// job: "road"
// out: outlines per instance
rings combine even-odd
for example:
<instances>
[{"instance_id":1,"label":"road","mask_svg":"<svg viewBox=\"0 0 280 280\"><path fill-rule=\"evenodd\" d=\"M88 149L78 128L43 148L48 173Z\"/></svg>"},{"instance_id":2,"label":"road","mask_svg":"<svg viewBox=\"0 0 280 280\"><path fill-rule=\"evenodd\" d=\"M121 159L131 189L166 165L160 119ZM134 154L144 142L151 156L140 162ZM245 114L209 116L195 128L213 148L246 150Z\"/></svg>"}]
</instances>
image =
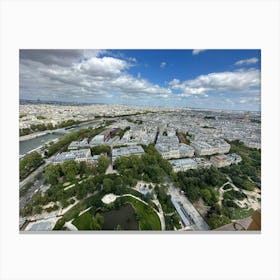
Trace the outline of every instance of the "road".
<instances>
[{"instance_id":1,"label":"road","mask_svg":"<svg viewBox=\"0 0 280 280\"><path fill-rule=\"evenodd\" d=\"M172 199L176 201L181 203L188 214L192 219L193 219L194 223L187 227L189 228L190 226L193 230L198 231L205 231L209 230L209 228L207 224L202 217L195 208L185 195L184 195L180 193L178 188L176 188L171 184L169 185L168 194L170 194L172 198ZM178 212L179 216L183 214Z\"/></svg>"},{"instance_id":2,"label":"road","mask_svg":"<svg viewBox=\"0 0 280 280\"><path fill-rule=\"evenodd\" d=\"M55 157L57 155L54 155L44 161L46 162L40 166L35 170L26 178L23 180L19 182L19 188L21 188L27 183L33 180L34 180L35 176L44 170L45 167L52 162L52 161Z\"/></svg>"},{"instance_id":3,"label":"road","mask_svg":"<svg viewBox=\"0 0 280 280\"><path fill-rule=\"evenodd\" d=\"M20 198L20 209L24 208L25 206L30 200L36 190L40 189L41 185L42 186L44 179L42 178L38 180L34 183L34 184L27 192L24 196Z\"/></svg>"}]
</instances>

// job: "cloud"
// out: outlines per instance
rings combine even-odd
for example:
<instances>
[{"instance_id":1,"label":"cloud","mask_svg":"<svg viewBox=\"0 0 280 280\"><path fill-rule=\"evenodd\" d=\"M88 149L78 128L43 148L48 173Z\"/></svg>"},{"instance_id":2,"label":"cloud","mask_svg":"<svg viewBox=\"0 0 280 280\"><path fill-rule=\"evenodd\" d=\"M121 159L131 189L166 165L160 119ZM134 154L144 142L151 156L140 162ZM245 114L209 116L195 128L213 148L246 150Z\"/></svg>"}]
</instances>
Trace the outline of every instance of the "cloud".
<instances>
[{"instance_id":1,"label":"cloud","mask_svg":"<svg viewBox=\"0 0 280 280\"><path fill-rule=\"evenodd\" d=\"M197 55L202 52L206 51L206 49L195 49L192 51L192 55Z\"/></svg>"},{"instance_id":2,"label":"cloud","mask_svg":"<svg viewBox=\"0 0 280 280\"><path fill-rule=\"evenodd\" d=\"M260 71L256 69L250 69L248 70L241 70L233 72L226 72L212 73L205 75L201 75L196 78L192 80L187 80L181 83L175 79L169 82L169 86L173 89L181 91L182 96L197 95L204 95L210 92L223 92L228 93L228 92L251 93L260 93Z\"/></svg>"},{"instance_id":3,"label":"cloud","mask_svg":"<svg viewBox=\"0 0 280 280\"><path fill-rule=\"evenodd\" d=\"M160 64L160 68L164 69L167 63L165 62L161 62Z\"/></svg>"},{"instance_id":4,"label":"cloud","mask_svg":"<svg viewBox=\"0 0 280 280\"><path fill-rule=\"evenodd\" d=\"M63 51L43 51L29 52L22 51L20 58L20 95L36 98L48 99L52 98L57 100L71 98L75 97L80 100L84 100L93 101L97 98L103 98L105 99L109 97L114 100L111 96L121 98L134 98L143 99L153 97L158 97L166 98L172 94L171 90L152 83L142 78L140 73L136 78L126 71L133 66L134 59L129 58L123 59L107 56L100 57L98 52L91 54L91 57L83 51L66 51L65 55Z\"/></svg>"},{"instance_id":5,"label":"cloud","mask_svg":"<svg viewBox=\"0 0 280 280\"><path fill-rule=\"evenodd\" d=\"M21 63L27 63L31 61L41 63L45 65L49 65L69 66L76 62L80 60L86 60L92 57L96 57L107 52L103 50L73 50L69 49L65 50L62 49L58 50L41 50L35 49L33 50L20 50L20 59Z\"/></svg>"},{"instance_id":6,"label":"cloud","mask_svg":"<svg viewBox=\"0 0 280 280\"><path fill-rule=\"evenodd\" d=\"M100 58L96 57L93 57L89 59L76 64L74 64L73 71L75 71L89 75L91 75L97 77L103 76L104 77L110 77L118 75L120 75L122 71L129 68L131 66L126 61L119 59L118 59L111 57L104 57Z\"/></svg>"},{"instance_id":7,"label":"cloud","mask_svg":"<svg viewBox=\"0 0 280 280\"><path fill-rule=\"evenodd\" d=\"M174 79L168 83L171 87L176 88L176 85L177 87L180 83L180 80L176 79Z\"/></svg>"},{"instance_id":8,"label":"cloud","mask_svg":"<svg viewBox=\"0 0 280 280\"><path fill-rule=\"evenodd\" d=\"M143 78L140 72L135 71L135 76L129 73L130 69L136 66L137 60L123 55L115 55L113 51L85 50L20 50L20 97L28 99L55 100L86 102L97 102L135 104L139 105L187 106L202 107L204 103L210 108L228 106L225 108L244 108L259 109L260 77L260 71L256 69L238 69L240 70L205 74L186 80L174 79L162 86ZM228 100L232 100L229 106Z\"/></svg>"},{"instance_id":9,"label":"cloud","mask_svg":"<svg viewBox=\"0 0 280 280\"><path fill-rule=\"evenodd\" d=\"M129 56L128 60L134 63L138 63L137 62L136 58L130 57Z\"/></svg>"},{"instance_id":10,"label":"cloud","mask_svg":"<svg viewBox=\"0 0 280 280\"><path fill-rule=\"evenodd\" d=\"M259 59L255 57L253 58L242 60L240 60L235 63L235 65L239 66L246 65L254 64L258 62L259 60Z\"/></svg>"}]
</instances>

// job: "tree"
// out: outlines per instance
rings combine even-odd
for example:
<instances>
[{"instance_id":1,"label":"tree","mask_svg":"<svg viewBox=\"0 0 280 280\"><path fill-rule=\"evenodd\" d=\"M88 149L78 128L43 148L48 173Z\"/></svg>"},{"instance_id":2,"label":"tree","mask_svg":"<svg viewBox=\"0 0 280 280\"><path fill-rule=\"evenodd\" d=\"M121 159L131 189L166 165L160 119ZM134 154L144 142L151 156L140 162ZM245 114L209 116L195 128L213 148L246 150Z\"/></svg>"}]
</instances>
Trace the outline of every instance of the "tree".
<instances>
[{"instance_id":1,"label":"tree","mask_svg":"<svg viewBox=\"0 0 280 280\"><path fill-rule=\"evenodd\" d=\"M42 211L42 207L40 206L35 206L34 211L35 214L40 214Z\"/></svg>"},{"instance_id":2,"label":"tree","mask_svg":"<svg viewBox=\"0 0 280 280\"><path fill-rule=\"evenodd\" d=\"M106 171L110 163L110 159L106 156L105 155L101 155L98 160L98 165L97 170L100 174L104 174Z\"/></svg>"},{"instance_id":3,"label":"tree","mask_svg":"<svg viewBox=\"0 0 280 280\"><path fill-rule=\"evenodd\" d=\"M61 175L61 169L60 165L48 165L45 169L45 177L47 181L48 182L52 185L54 185L58 183L58 180Z\"/></svg>"},{"instance_id":4,"label":"tree","mask_svg":"<svg viewBox=\"0 0 280 280\"><path fill-rule=\"evenodd\" d=\"M211 229L219 228L220 227L227 224L231 223L231 220L227 217L223 215L219 215L214 213L210 215L208 220L208 224Z\"/></svg>"},{"instance_id":5,"label":"tree","mask_svg":"<svg viewBox=\"0 0 280 280\"><path fill-rule=\"evenodd\" d=\"M65 177L68 180L72 180L76 178L74 177L78 174L79 170L79 167L78 162L77 164L74 160L64 161L61 167Z\"/></svg>"},{"instance_id":6,"label":"tree","mask_svg":"<svg viewBox=\"0 0 280 280\"><path fill-rule=\"evenodd\" d=\"M106 193L112 192L111 191L113 185L113 181L112 180L108 178L104 178L103 183L103 188Z\"/></svg>"},{"instance_id":7,"label":"tree","mask_svg":"<svg viewBox=\"0 0 280 280\"><path fill-rule=\"evenodd\" d=\"M103 226L104 222L104 219L98 212L93 219L92 222L92 229L95 230L101 230Z\"/></svg>"},{"instance_id":8,"label":"tree","mask_svg":"<svg viewBox=\"0 0 280 280\"><path fill-rule=\"evenodd\" d=\"M38 167L43 161L43 159L41 155L37 152L35 151L28 154L20 160L20 179L23 179L28 176L28 174Z\"/></svg>"},{"instance_id":9,"label":"tree","mask_svg":"<svg viewBox=\"0 0 280 280\"><path fill-rule=\"evenodd\" d=\"M101 145L101 146L92 147L91 150L93 155L99 155L103 153L106 153L108 156L111 152L111 150L110 146Z\"/></svg>"},{"instance_id":10,"label":"tree","mask_svg":"<svg viewBox=\"0 0 280 280\"><path fill-rule=\"evenodd\" d=\"M99 225L103 226L104 220L103 216L101 214L97 213L95 216L95 218L97 221Z\"/></svg>"},{"instance_id":11,"label":"tree","mask_svg":"<svg viewBox=\"0 0 280 280\"><path fill-rule=\"evenodd\" d=\"M250 191L252 191L256 188L255 187L254 183L248 180L245 180L243 183L243 189Z\"/></svg>"},{"instance_id":12,"label":"tree","mask_svg":"<svg viewBox=\"0 0 280 280\"><path fill-rule=\"evenodd\" d=\"M64 217L63 217L59 219L56 223L54 228L52 229L55 230L62 230L64 225L66 221Z\"/></svg>"},{"instance_id":13,"label":"tree","mask_svg":"<svg viewBox=\"0 0 280 280\"><path fill-rule=\"evenodd\" d=\"M202 189L200 192L203 198L203 199L208 205L211 204L211 199L212 197L210 191L207 189Z\"/></svg>"}]
</instances>

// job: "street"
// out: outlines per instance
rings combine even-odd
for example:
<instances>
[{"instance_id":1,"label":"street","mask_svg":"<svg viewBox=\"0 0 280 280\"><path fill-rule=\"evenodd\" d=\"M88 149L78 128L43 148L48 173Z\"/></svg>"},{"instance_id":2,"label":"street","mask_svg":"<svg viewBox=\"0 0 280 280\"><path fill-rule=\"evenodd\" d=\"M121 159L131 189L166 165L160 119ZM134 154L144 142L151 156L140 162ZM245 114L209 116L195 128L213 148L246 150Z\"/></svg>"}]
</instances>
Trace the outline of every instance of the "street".
<instances>
[{"instance_id":1,"label":"street","mask_svg":"<svg viewBox=\"0 0 280 280\"><path fill-rule=\"evenodd\" d=\"M199 230L204 231L209 230L209 228L207 224L192 204L187 198L187 197L179 192L179 189L175 188L174 186L170 184L169 186L168 193L169 194L171 195L172 199L178 203L181 203L183 207L189 216L190 216L194 223L187 227L189 228L190 227L194 230ZM180 213L178 212L179 216L184 215L184 214L181 210ZM180 218L184 219L183 220L187 218L184 216Z\"/></svg>"}]
</instances>

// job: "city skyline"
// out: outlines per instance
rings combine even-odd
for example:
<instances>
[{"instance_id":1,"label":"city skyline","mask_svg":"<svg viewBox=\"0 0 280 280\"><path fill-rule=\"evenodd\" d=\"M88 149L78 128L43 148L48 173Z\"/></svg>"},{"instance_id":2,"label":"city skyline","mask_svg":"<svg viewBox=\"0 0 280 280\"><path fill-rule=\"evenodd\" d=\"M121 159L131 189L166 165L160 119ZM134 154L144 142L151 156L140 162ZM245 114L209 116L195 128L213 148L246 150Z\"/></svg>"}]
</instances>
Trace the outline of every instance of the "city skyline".
<instances>
[{"instance_id":1,"label":"city skyline","mask_svg":"<svg viewBox=\"0 0 280 280\"><path fill-rule=\"evenodd\" d=\"M119 104L148 106L181 107L251 111L260 111L260 50L20 50L20 99L63 102Z\"/></svg>"}]
</instances>

